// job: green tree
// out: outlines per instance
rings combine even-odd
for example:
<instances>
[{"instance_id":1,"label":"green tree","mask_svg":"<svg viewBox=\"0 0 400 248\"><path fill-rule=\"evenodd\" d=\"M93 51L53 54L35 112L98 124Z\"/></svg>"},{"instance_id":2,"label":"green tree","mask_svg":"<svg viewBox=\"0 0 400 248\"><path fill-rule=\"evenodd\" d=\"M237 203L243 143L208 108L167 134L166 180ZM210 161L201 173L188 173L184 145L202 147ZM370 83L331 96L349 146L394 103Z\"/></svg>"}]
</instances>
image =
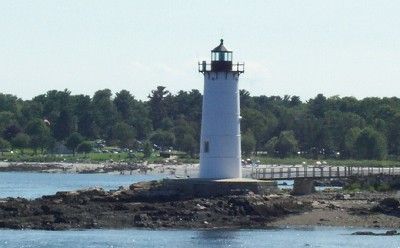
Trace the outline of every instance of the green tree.
<instances>
[{"instance_id":1,"label":"green tree","mask_svg":"<svg viewBox=\"0 0 400 248\"><path fill-rule=\"evenodd\" d=\"M133 108L133 118L132 125L135 127L136 131L137 139L142 140L147 139L152 130L152 120L151 122L148 106L144 103L140 101L136 101Z\"/></svg>"},{"instance_id":2,"label":"green tree","mask_svg":"<svg viewBox=\"0 0 400 248\"><path fill-rule=\"evenodd\" d=\"M0 133L4 132L5 129L12 124L16 122L16 118L14 113L7 111L4 111L0 112Z\"/></svg>"},{"instance_id":3,"label":"green tree","mask_svg":"<svg viewBox=\"0 0 400 248\"><path fill-rule=\"evenodd\" d=\"M84 154L91 152L92 150L92 144L88 141L84 141L80 143L77 147L77 152L82 153L86 153Z\"/></svg>"},{"instance_id":4,"label":"green tree","mask_svg":"<svg viewBox=\"0 0 400 248\"><path fill-rule=\"evenodd\" d=\"M168 90L163 86L157 86L157 89L151 91L151 95L148 96L149 100L150 110L150 115L152 119L154 129L157 129L161 127L161 121L165 118L167 117L166 99L170 94Z\"/></svg>"},{"instance_id":5,"label":"green tree","mask_svg":"<svg viewBox=\"0 0 400 248\"><path fill-rule=\"evenodd\" d=\"M294 132L290 130L291 131L282 131L278 138L277 142L275 146L275 149L279 152L279 156L283 158L290 154L295 152L297 149L298 143L295 137Z\"/></svg>"},{"instance_id":6,"label":"green tree","mask_svg":"<svg viewBox=\"0 0 400 248\"><path fill-rule=\"evenodd\" d=\"M133 97L129 91L125 90L121 90L120 92L116 93L116 96L113 101L117 111L123 121L129 124L130 123L132 122L133 114L133 108L135 101L134 97Z\"/></svg>"},{"instance_id":7,"label":"green tree","mask_svg":"<svg viewBox=\"0 0 400 248\"><path fill-rule=\"evenodd\" d=\"M71 150L72 150L74 156L75 156L75 152L79 144L82 143L83 139L83 138L79 133L75 132L74 132L67 138L65 146Z\"/></svg>"},{"instance_id":8,"label":"green tree","mask_svg":"<svg viewBox=\"0 0 400 248\"><path fill-rule=\"evenodd\" d=\"M345 147L344 152L345 152L344 156L347 157L355 157L357 156L356 141L360 134L361 130L360 128L356 127L354 127L347 131L345 135Z\"/></svg>"},{"instance_id":9,"label":"green tree","mask_svg":"<svg viewBox=\"0 0 400 248\"><path fill-rule=\"evenodd\" d=\"M4 111L8 111L14 113L18 112L17 111L20 99L19 99L15 96L8 94L6 94L0 93L0 112Z\"/></svg>"},{"instance_id":10,"label":"green tree","mask_svg":"<svg viewBox=\"0 0 400 248\"><path fill-rule=\"evenodd\" d=\"M163 149L174 146L175 141L175 137L173 133L158 129L160 130L156 130L152 135L150 139L150 141Z\"/></svg>"},{"instance_id":11,"label":"green tree","mask_svg":"<svg viewBox=\"0 0 400 248\"><path fill-rule=\"evenodd\" d=\"M34 150L36 154L37 148L41 148L43 153L43 150L47 145L50 138L50 130L43 120L39 119L32 119L34 120L30 121L25 129L26 133L31 136L31 146Z\"/></svg>"},{"instance_id":12,"label":"green tree","mask_svg":"<svg viewBox=\"0 0 400 248\"><path fill-rule=\"evenodd\" d=\"M265 145L265 149L268 153L269 154L273 156L277 155L276 154L276 148L275 148L278 141L278 137L274 136L276 137L272 137Z\"/></svg>"},{"instance_id":13,"label":"green tree","mask_svg":"<svg viewBox=\"0 0 400 248\"><path fill-rule=\"evenodd\" d=\"M253 109L244 109L242 112L242 116L243 116L241 124L241 128L244 133L250 130L253 132L256 141L256 145L255 150L259 150L262 146L267 140L270 135L277 126L278 125L277 121L275 117L272 113L268 112L265 114L257 110Z\"/></svg>"},{"instance_id":14,"label":"green tree","mask_svg":"<svg viewBox=\"0 0 400 248\"><path fill-rule=\"evenodd\" d=\"M309 108L312 114L318 118L322 118L323 117L326 110L326 104L327 100L325 96L322 95L324 94L318 94L314 99L310 99L309 102Z\"/></svg>"},{"instance_id":15,"label":"green tree","mask_svg":"<svg viewBox=\"0 0 400 248\"><path fill-rule=\"evenodd\" d=\"M1 155L4 155L4 151L10 148L10 143L6 140L0 137L0 147Z\"/></svg>"},{"instance_id":16,"label":"green tree","mask_svg":"<svg viewBox=\"0 0 400 248\"><path fill-rule=\"evenodd\" d=\"M396 113L388 124L388 126L387 131L388 129L387 135L388 151L389 153L394 154L400 155L400 124L399 126L400 120L400 113Z\"/></svg>"},{"instance_id":17,"label":"green tree","mask_svg":"<svg viewBox=\"0 0 400 248\"><path fill-rule=\"evenodd\" d=\"M242 152L245 156L249 156L254 152L256 144L256 140L253 133L250 131L248 131L242 135L241 138L241 144Z\"/></svg>"},{"instance_id":18,"label":"green tree","mask_svg":"<svg viewBox=\"0 0 400 248\"><path fill-rule=\"evenodd\" d=\"M153 148L152 150L152 144L151 146L150 142L146 141L147 142L144 142L143 146L143 150L144 158L149 158L151 156L152 152Z\"/></svg>"},{"instance_id":19,"label":"green tree","mask_svg":"<svg viewBox=\"0 0 400 248\"><path fill-rule=\"evenodd\" d=\"M6 140L11 141L16 135L22 131L19 125L15 123L10 124L12 125L7 126L3 132L3 136Z\"/></svg>"},{"instance_id":20,"label":"green tree","mask_svg":"<svg viewBox=\"0 0 400 248\"><path fill-rule=\"evenodd\" d=\"M99 133L100 137L105 138L108 136L114 124L117 117L117 112L114 104L111 99L112 95L111 90L107 89L96 91L93 97L92 102L93 116L96 124L99 128Z\"/></svg>"},{"instance_id":21,"label":"green tree","mask_svg":"<svg viewBox=\"0 0 400 248\"><path fill-rule=\"evenodd\" d=\"M30 136L24 133L18 133L12 140L12 144L14 148L19 149L20 149L22 155L24 153L24 149L29 147L30 141Z\"/></svg>"},{"instance_id":22,"label":"green tree","mask_svg":"<svg viewBox=\"0 0 400 248\"><path fill-rule=\"evenodd\" d=\"M184 134L183 138L181 142L181 146L183 151L187 153L188 153L193 159L194 155L198 149L198 144L197 142L191 134Z\"/></svg>"},{"instance_id":23,"label":"green tree","mask_svg":"<svg viewBox=\"0 0 400 248\"><path fill-rule=\"evenodd\" d=\"M89 139L93 139L97 137L99 129L95 122L94 116L94 112L90 96L86 95L78 95L72 97L73 105L73 111L75 118L77 122L77 131L83 136Z\"/></svg>"},{"instance_id":24,"label":"green tree","mask_svg":"<svg viewBox=\"0 0 400 248\"><path fill-rule=\"evenodd\" d=\"M381 160L386 158L387 154L387 146L385 136L370 127L367 127L362 130L357 138L355 143L355 147L357 152L357 157L361 159L377 159Z\"/></svg>"},{"instance_id":25,"label":"green tree","mask_svg":"<svg viewBox=\"0 0 400 248\"><path fill-rule=\"evenodd\" d=\"M66 138L73 132L74 128L73 116L72 115L70 111L65 109L60 112L60 113L54 125L53 133L55 138L60 141L65 139Z\"/></svg>"},{"instance_id":26,"label":"green tree","mask_svg":"<svg viewBox=\"0 0 400 248\"><path fill-rule=\"evenodd\" d=\"M136 136L135 128L129 125L124 122L118 122L112 129L112 139L117 141L118 145L125 148L130 147L132 147L135 140L135 134Z\"/></svg>"}]
</instances>

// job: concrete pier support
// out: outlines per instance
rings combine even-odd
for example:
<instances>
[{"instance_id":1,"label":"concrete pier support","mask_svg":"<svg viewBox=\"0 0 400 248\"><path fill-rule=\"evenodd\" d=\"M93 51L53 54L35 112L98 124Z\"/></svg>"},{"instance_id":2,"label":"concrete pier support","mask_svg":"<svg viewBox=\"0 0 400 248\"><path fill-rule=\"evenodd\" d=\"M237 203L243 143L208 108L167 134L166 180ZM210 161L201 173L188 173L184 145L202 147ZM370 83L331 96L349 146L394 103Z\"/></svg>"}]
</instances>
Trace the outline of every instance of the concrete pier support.
<instances>
[{"instance_id":1,"label":"concrete pier support","mask_svg":"<svg viewBox=\"0 0 400 248\"><path fill-rule=\"evenodd\" d=\"M294 179L294 184L292 194L295 195L303 195L310 194L315 192L314 181L311 179L306 178L302 178L300 179Z\"/></svg>"},{"instance_id":2,"label":"concrete pier support","mask_svg":"<svg viewBox=\"0 0 400 248\"><path fill-rule=\"evenodd\" d=\"M223 179L219 180L205 179L163 179L162 183L164 191L179 195L181 199L201 197L210 197L234 195L240 195L249 193L250 191L256 194L262 195L274 193L278 192L277 182L275 181L258 180L242 178L237 178L235 179Z\"/></svg>"}]
</instances>

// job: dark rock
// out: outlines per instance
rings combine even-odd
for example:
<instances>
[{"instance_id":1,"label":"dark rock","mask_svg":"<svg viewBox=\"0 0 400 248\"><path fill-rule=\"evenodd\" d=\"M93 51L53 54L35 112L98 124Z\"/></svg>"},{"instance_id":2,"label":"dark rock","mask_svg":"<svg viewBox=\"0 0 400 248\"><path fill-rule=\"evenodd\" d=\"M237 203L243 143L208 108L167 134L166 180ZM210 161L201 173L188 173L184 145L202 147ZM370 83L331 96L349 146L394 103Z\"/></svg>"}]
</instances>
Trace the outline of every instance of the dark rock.
<instances>
[{"instance_id":1,"label":"dark rock","mask_svg":"<svg viewBox=\"0 0 400 248\"><path fill-rule=\"evenodd\" d=\"M399 208L400 203L397 199L393 198L386 198L384 199L378 204L382 207L389 209L394 210Z\"/></svg>"},{"instance_id":2,"label":"dark rock","mask_svg":"<svg viewBox=\"0 0 400 248\"><path fill-rule=\"evenodd\" d=\"M377 233L369 231L360 231L352 233L351 235L361 235L378 236L395 236L400 235L400 233L399 233L395 230L390 230L383 233Z\"/></svg>"}]
</instances>

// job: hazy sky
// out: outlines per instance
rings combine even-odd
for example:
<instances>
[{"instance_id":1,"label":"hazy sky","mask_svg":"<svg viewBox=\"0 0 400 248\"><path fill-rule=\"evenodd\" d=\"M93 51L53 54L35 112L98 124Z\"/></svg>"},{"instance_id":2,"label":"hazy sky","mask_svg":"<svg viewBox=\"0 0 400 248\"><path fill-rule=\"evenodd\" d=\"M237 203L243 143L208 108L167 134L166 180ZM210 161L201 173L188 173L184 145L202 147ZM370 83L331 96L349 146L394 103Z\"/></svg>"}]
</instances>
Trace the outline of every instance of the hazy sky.
<instances>
[{"instance_id":1,"label":"hazy sky","mask_svg":"<svg viewBox=\"0 0 400 248\"><path fill-rule=\"evenodd\" d=\"M203 89L203 75L197 72L197 62L210 57L210 50L217 46L221 37L225 38L225 45L234 52L234 61L246 62L245 74L241 76L240 87L249 90L252 95L299 95L304 101L318 94L362 97L371 96L400 96L400 1L372 1L364 0L322 1L282 1L254 1L207 1L132 1L39 0L34 1L0 0L0 92L13 94L26 99L53 89L70 89L73 94L92 94L99 89L109 88L114 92L125 88L138 98L143 99L158 85L164 85L175 94L178 90Z\"/></svg>"}]
</instances>

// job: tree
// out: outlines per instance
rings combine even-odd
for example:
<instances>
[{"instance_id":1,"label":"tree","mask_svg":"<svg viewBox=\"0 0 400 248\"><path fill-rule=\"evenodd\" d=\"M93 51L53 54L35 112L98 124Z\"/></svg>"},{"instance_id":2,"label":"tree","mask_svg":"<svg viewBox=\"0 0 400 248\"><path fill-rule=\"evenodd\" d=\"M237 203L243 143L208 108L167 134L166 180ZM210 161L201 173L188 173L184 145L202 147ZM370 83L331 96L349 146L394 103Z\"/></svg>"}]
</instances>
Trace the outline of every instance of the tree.
<instances>
[{"instance_id":1,"label":"tree","mask_svg":"<svg viewBox=\"0 0 400 248\"><path fill-rule=\"evenodd\" d=\"M132 108L134 104L135 100L133 96L131 95L129 91L125 90L121 90L120 92L116 93L116 97L113 101L115 106L116 106L117 111L121 117L123 121L127 123L131 123L132 119Z\"/></svg>"},{"instance_id":2,"label":"tree","mask_svg":"<svg viewBox=\"0 0 400 248\"><path fill-rule=\"evenodd\" d=\"M173 130L175 137L175 145L176 149L184 151L188 153L193 157L197 150L199 141L196 138L196 131L192 124L186 120L183 116L182 116L171 125L174 126Z\"/></svg>"},{"instance_id":3,"label":"tree","mask_svg":"<svg viewBox=\"0 0 400 248\"><path fill-rule=\"evenodd\" d=\"M70 136L70 135L73 131L74 127L73 118L71 112L65 109L60 112L60 113L54 125L53 133L55 138L60 141Z\"/></svg>"},{"instance_id":4,"label":"tree","mask_svg":"<svg viewBox=\"0 0 400 248\"><path fill-rule=\"evenodd\" d=\"M276 137L273 137L266 143L265 148L266 151L273 156L275 156L276 153L276 149L275 148L278 141L278 137L274 136Z\"/></svg>"},{"instance_id":5,"label":"tree","mask_svg":"<svg viewBox=\"0 0 400 248\"><path fill-rule=\"evenodd\" d=\"M31 136L31 146L34 150L36 154L37 148L41 148L42 150L46 147L47 143L50 138L50 130L43 120L39 119L32 119L34 120L30 121L25 129L26 133Z\"/></svg>"},{"instance_id":6,"label":"tree","mask_svg":"<svg viewBox=\"0 0 400 248\"><path fill-rule=\"evenodd\" d=\"M351 157L355 157L357 156L356 143L357 138L358 138L361 131L361 129L357 127L353 128L352 128L346 132L345 137L345 147L344 152L345 152L344 156Z\"/></svg>"},{"instance_id":7,"label":"tree","mask_svg":"<svg viewBox=\"0 0 400 248\"><path fill-rule=\"evenodd\" d=\"M241 139L241 143L242 153L244 153L245 156L250 156L254 150L256 145L256 140L253 133L250 131L248 131L242 135Z\"/></svg>"},{"instance_id":8,"label":"tree","mask_svg":"<svg viewBox=\"0 0 400 248\"><path fill-rule=\"evenodd\" d=\"M75 132L74 132L67 138L66 143L65 145L71 150L72 150L74 157L76 149L78 146L83 140L83 138L79 133Z\"/></svg>"},{"instance_id":9,"label":"tree","mask_svg":"<svg viewBox=\"0 0 400 248\"><path fill-rule=\"evenodd\" d=\"M184 134L183 138L181 141L181 146L183 151L187 153L193 158L198 148L198 145L196 141L192 135L190 134Z\"/></svg>"},{"instance_id":10,"label":"tree","mask_svg":"<svg viewBox=\"0 0 400 248\"><path fill-rule=\"evenodd\" d=\"M6 140L11 141L16 135L22 131L18 124L14 123L8 126L7 126L3 132L3 136Z\"/></svg>"},{"instance_id":11,"label":"tree","mask_svg":"<svg viewBox=\"0 0 400 248\"><path fill-rule=\"evenodd\" d=\"M174 125L174 124L171 118L165 117L167 118L162 119L160 124L160 128L163 130L167 131L171 129Z\"/></svg>"},{"instance_id":12,"label":"tree","mask_svg":"<svg viewBox=\"0 0 400 248\"><path fill-rule=\"evenodd\" d=\"M111 90L107 89L102 90L96 91L93 97L92 102L93 116L96 124L99 128L100 132L99 131L100 137L106 138L109 134L115 122L117 115L116 109L114 104L111 99L112 95Z\"/></svg>"},{"instance_id":13,"label":"tree","mask_svg":"<svg viewBox=\"0 0 400 248\"><path fill-rule=\"evenodd\" d=\"M381 160L386 158L387 154L387 146L385 138L382 134L370 127L365 127L360 133L355 142L355 146L358 158L363 159L376 159Z\"/></svg>"},{"instance_id":14,"label":"tree","mask_svg":"<svg viewBox=\"0 0 400 248\"><path fill-rule=\"evenodd\" d=\"M175 142L175 138L174 134L167 131L162 130L158 129L160 130L156 130L152 135L150 139L151 142L159 146L163 149L173 146Z\"/></svg>"},{"instance_id":15,"label":"tree","mask_svg":"<svg viewBox=\"0 0 400 248\"><path fill-rule=\"evenodd\" d=\"M0 137L0 147L1 155L4 155L4 151L10 148L10 143L6 140Z\"/></svg>"},{"instance_id":16,"label":"tree","mask_svg":"<svg viewBox=\"0 0 400 248\"><path fill-rule=\"evenodd\" d=\"M275 149L279 152L279 156L282 157L282 158L287 156L287 155L296 151L298 143L294 135L294 132L292 131L282 131L278 138L276 145L275 144Z\"/></svg>"},{"instance_id":17,"label":"tree","mask_svg":"<svg viewBox=\"0 0 400 248\"><path fill-rule=\"evenodd\" d=\"M3 132L6 128L7 127L16 122L15 114L11 112L7 111L2 111L4 112L0 112L0 132Z\"/></svg>"},{"instance_id":18,"label":"tree","mask_svg":"<svg viewBox=\"0 0 400 248\"><path fill-rule=\"evenodd\" d=\"M27 134L23 133L18 133L12 140L12 144L14 148L19 149L20 149L22 155L24 153L24 149L28 147L30 143L30 138Z\"/></svg>"},{"instance_id":19,"label":"tree","mask_svg":"<svg viewBox=\"0 0 400 248\"><path fill-rule=\"evenodd\" d=\"M6 94L0 93L0 112L5 111L9 111L14 113L17 111L18 107L18 103L19 99L15 96L8 94Z\"/></svg>"},{"instance_id":20,"label":"tree","mask_svg":"<svg viewBox=\"0 0 400 248\"><path fill-rule=\"evenodd\" d=\"M122 147L130 147L133 145L136 134L134 127L133 127L129 125L124 122L118 122L112 129L112 139L117 141L118 144Z\"/></svg>"},{"instance_id":21,"label":"tree","mask_svg":"<svg viewBox=\"0 0 400 248\"><path fill-rule=\"evenodd\" d=\"M151 142L146 141L143 145L143 150L144 158L149 158L151 156L152 152L152 147L150 143Z\"/></svg>"},{"instance_id":22,"label":"tree","mask_svg":"<svg viewBox=\"0 0 400 248\"><path fill-rule=\"evenodd\" d=\"M147 139L152 130L152 121L151 121L149 112L148 107L146 104L140 101L136 101L134 105L133 110L133 119L132 124L135 128L137 133L137 139L141 140L146 139Z\"/></svg>"},{"instance_id":23,"label":"tree","mask_svg":"<svg viewBox=\"0 0 400 248\"><path fill-rule=\"evenodd\" d=\"M251 96L250 97L250 92L246 90L243 89L239 91L240 101L240 103L241 107L246 108L252 108L253 106L253 100Z\"/></svg>"},{"instance_id":24,"label":"tree","mask_svg":"<svg viewBox=\"0 0 400 248\"><path fill-rule=\"evenodd\" d=\"M92 139L96 138L98 131L98 127L95 122L94 116L94 112L93 110L90 96L85 95L72 96L73 106L73 112L76 117L77 123L77 131L83 136L87 138Z\"/></svg>"},{"instance_id":25,"label":"tree","mask_svg":"<svg viewBox=\"0 0 400 248\"><path fill-rule=\"evenodd\" d=\"M326 104L327 100L325 96L322 95L324 94L318 94L315 98L310 100L309 103L309 108L312 114L318 118L319 118L323 117L326 110Z\"/></svg>"},{"instance_id":26,"label":"tree","mask_svg":"<svg viewBox=\"0 0 400 248\"><path fill-rule=\"evenodd\" d=\"M92 144L88 141L84 141L80 143L77 148L77 152L82 153L86 153L84 154L91 152L92 150Z\"/></svg>"},{"instance_id":27,"label":"tree","mask_svg":"<svg viewBox=\"0 0 400 248\"><path fill-rule=\"evenodd\" d=\"M259 150L266 141L268 137L278 125L277 121L274 115L269 112L265 114L257 110L253 109L244 109L242 112L242 116L243 116L241 124L242 130L244 133L250 130L253 134L256 141L256 145L255 150Z\"/></svg>"},{"instance_id":28,"label":"tree","mask_svg":"<svg viewBox=\"0 0 400 248\"><path fill-rule=\"evenodd\" d=\"M169 91L165 90L166 88L163 86L157 86L157 89L151 91L151 95L148 96L149 100L150 109L150 113L153 123L154 130L160 128L161 122L167 115L166 103L165 98L170 95Z\"/></svg>"}]
</instances>

